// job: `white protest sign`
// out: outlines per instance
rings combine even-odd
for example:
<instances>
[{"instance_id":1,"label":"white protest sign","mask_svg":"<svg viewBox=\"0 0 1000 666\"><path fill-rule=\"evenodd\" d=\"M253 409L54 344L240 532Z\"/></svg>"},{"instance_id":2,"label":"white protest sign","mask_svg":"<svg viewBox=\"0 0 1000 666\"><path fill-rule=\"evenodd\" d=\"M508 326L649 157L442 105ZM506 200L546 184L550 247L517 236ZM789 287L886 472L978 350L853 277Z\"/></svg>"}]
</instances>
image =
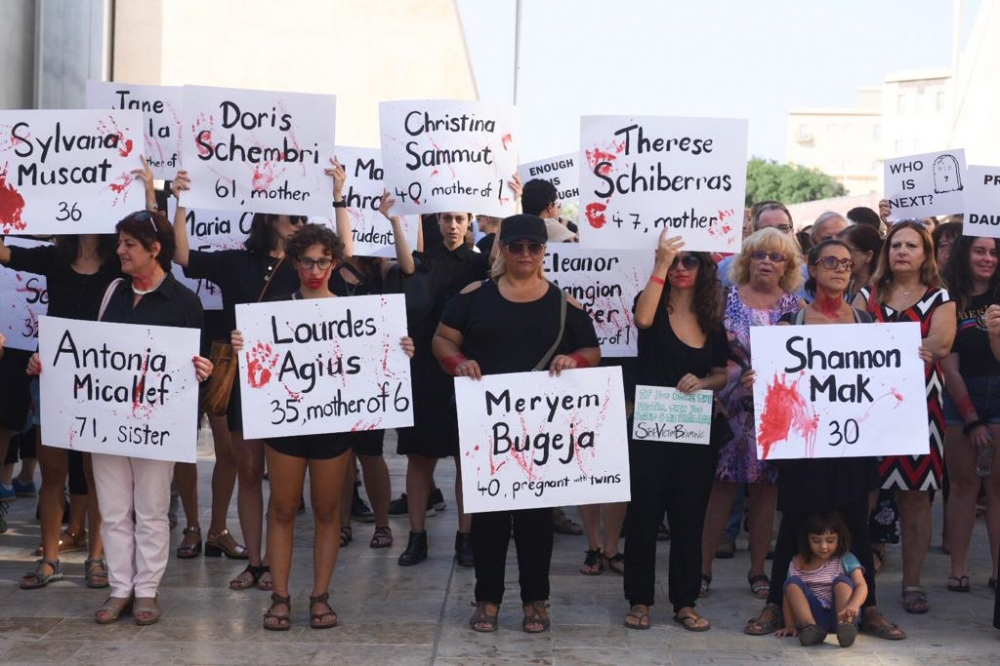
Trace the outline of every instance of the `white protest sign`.
<instances>
[{"instance_id":1,"label":"white protest sign","mask_svg":"<svg viewBox=\"0 0 1000 666\"><path fill-rule=\"evenodd\" d=\"M920 326L914 322L901 323L750 327L754 373L754 405L757 416L757 455L760 460L905 455L920 455L928 453L929 437L924 367L918 352L921 343Z\"/></svg>"},{"instance_id":2,"label":"white protest sign","mask_svg":"<svg viewBox=\"0 0 1000 666\"><path fill-rule=\"evenodd\" d=\"M585 247L612 249L655 248L663 227L683 237L687 251L738 252L741 245L747 158L747 121L730 119L611 116L585 116L581 120L580 200L580 241Z\"/></svg>"},{"instance_id":3,"label":"white protest sign","mask_svg":"<svg viewBox=\"0 0 1000 666\"><path fill-rule=\"evenodd\" d=\"M130 173L142 166L140 156L143 143L141 112L135 111L57 110L2 110L0 114L0 232L37 235L91 233L113 233L115 223L130 213L145 208L144 187Z\"/></svg>"},{"instance_id":4,"label":"white protest sign","mask_svg":"<svg viewBox=\"0 0 1000 666\"><path fill-rule=\"evenodd\" d=\"M709 390L697 391L691 394L683 393L675 388L654 386L637 385L632 436L636 440L706 445L710 443L713 408L713 392Z\"/></svg>"},{"instance_id":5,"label":"white protest sign","mask_svg":"<svg viewBox=\"0 0 1000 666\"><path fill-rule=\"evenodd\" d=\"M635 298L646 285L654 263L654 253L650 250L631 250L613 251L582 248L577 243L555 243L548 245L544 263L546 277L580 302L592 318L601 348L602 357L633 357L637 355L637 333L633 313Z\"/></svg>"},{"instance_id":6,"label":"white protest sign","mask_svg":"<svg viewBox=\"0 0 1000 666\"><path fill-rule=\"evenodd\" d=\"M413 421L409 360L399 345L402 337L407 336L405 298L401 294L287 301L236 305L236 323L244 338L244 347L239 356L239 376L245 437L253 439L412 426Z\"/></svg>"},{"instance_id":7,"label":"white protest sign","mask_svg":"<svg viewBox=\"0 0 1000 666\"><path fill-rule=\"evenodd\" d=\"M182 122L182 88L178 86L152 86L88 80L86 86L86 103L88 109L138 110L142 112L145 140L143 153L157 179L171 180L179 169Z\"/></svg>"},{"instance_id":8,"label":"white protest sign","mask_svg":"<svg viewBox=\"0 0 1000 666\"><path fill-rule=\"evenodd\" d=\"M183 88L184 107L183 164L191 179L191 189L183 195L185 205L192 208L240 210L277 214L330 215L332 200L332 180L323 173L334 153L335 96L190 86Z\"/></svg>"},{"instance_id":9,"label":"white protest sign","mask_svg":"<svg viewBox=\"0 0 1000 666\"><path fill-rule=\"evenodd\" d=\"M548 159L522 164L517 168L523 184L532 179L541 179L549 181L556 187L558 199L564 207L578 208L580 195L579 189L580 157L579 153L570 153Z\"/></svg>"},{"instance_id":10,"label":"white protest sign","mask_svg":"<svg viewBox=\"0 0 1000 666\"><path fill-rule=\"evenodd\" d=\"M964 235L1000 238L1000 167L969 165L966 173L965 192L965 216L962 231Z\"/></svg>"},{"instance_id":11,"label":"white protest sign","mask_svg":"<svg viewBox=\"0 0 1000 666\"><path fill-rule=\"evenodd\" d=\"M892 206L890 221L939 215L964 213L965 203L963 191L966 177L964 149L944 151L887 159L884 164L885 197Z\"/></svg>"},{"instance_id":12,"label":"white protest sign","mask_svg":"<svg viewBox=\"0 0 1000 666\"><path fill-rule=\"evenodd\" d=\"M391 212L395 214L418 214L454 211L503 217L515 214L515 200L507 184L517 170L517 135L514 107L479 102L448 100L380 102L381 147L387 188L397 200Z\"/></svg>"},{"instance_id":13,"label":"white protest sign","mask_svg":"<svg viewBox=\"0 0 1000 666\"><path fill-rule=\"evenodd\" d=\"M35 351L37 343L39 317L46 314L48 301L47 285L45 276L32 273L15 271L8 268L0 268L0 331L6 338L5 347L27 351ZM7 237L3 242L9 247L21 247L32 248L48 244L38 241L12 237Z\"/></svg>"},{"instance_id":14,"label":"white protest sign","mask_svg":"<svg viewBox=\"0 0 1000 666\"><path fill-rule=\"evenodd\" d=\"M355 256L396 258L394 234L390 221L378 211L385 188L384 173L381 160L381 150L338 146L336 150L336 157L345 168L347 180L344 195L351 224ZM411 251L416 250L418 216L402 216L401 221ZM309 220L324 223L336 230L335 222L328 217L321 220Z\"/></svg>"},{"instance_id":15,"label":"white protest sign","mask_svg":"<svg viewBox=\"0 0 1000 666\"><path fill-rule=\"evenodd\" d=\"M74 450L178 462L196 462L198 385L192 358L199 354L200 331L196 329L78 321L45 316L40 320L39 351L43 370L40 383L41 401L46 405L41 416L46 445Z\"/></svg>"},{"instance_id":16,"label":"white protest sign","mask_svg":"<svg viewBox=\"0 0 1000 666\"><path fill-rule=\"evenodd\" d=\"M477 381L466 378L455 378L464 508L467 513L627 501L630 497L627 430L621 368L611 367L563 371L559 378L542 372L488 375Z\"/></svg>"}]
</instances>

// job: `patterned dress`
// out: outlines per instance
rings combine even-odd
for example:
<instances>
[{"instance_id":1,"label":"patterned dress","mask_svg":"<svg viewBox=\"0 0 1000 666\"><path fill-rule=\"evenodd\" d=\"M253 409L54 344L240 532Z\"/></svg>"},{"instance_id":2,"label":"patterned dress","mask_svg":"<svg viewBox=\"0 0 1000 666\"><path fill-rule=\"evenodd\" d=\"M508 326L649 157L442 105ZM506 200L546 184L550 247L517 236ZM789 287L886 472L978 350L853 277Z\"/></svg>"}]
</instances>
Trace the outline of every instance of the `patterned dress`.
<instances>
[{"instance_id":1,"label":"patterned dress","mask_svg":"<svg viewBox=\"0 0 1000 666\"><path fill-rule=\"evenodd\" d=\"M942 480L943 458L943 438L945 427L942 403L943 399L944 381L939 362L925 369L925 379L930 437L929 454L917 456L889 456L882 459L879 469L882 489L925 490L939 489ZM866 308L878 322L916 322L920 324L922 339L928 335L935 310L940 306L952 301L946 289L929 287L919 301L905 310L897 311L877 301L867 288L860 290L867 303Z\"/></svg>"},{"instance_id":2,"label":"patterned dress","mask_svg":"<svg viewBox=\"0 0 1000 666\"><path fill-rule=\"evenodd\" d=\"M753 393L743 388L740 379L742 371L750 367L750 327L775 325L784 314L795 311L799 308L797 295L785 292L772 309L762 310L750 308L740 299L737 286L731 286L728 293L724 317L724 323L730 348L729 371L729 381L719 396L729 416L730 426L735 436L721 447L716 479L720 481L740 483L775 483L777 474L776 470L772 465L758 460L756 449L756 425L753 406Z\"/></svg>"}]
</instances>

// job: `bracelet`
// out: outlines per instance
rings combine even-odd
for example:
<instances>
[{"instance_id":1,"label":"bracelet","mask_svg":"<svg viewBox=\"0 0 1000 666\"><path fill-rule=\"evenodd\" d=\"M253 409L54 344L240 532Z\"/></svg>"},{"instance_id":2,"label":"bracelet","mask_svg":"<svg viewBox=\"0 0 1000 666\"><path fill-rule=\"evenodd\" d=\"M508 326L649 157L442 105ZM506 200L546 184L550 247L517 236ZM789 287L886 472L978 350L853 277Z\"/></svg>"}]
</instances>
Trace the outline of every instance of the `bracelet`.
<instances>
[{"instance_id":1,"label":"bracelet","mask_svg":"<svg viewBox=\"0 0 1000 666\"><path fill-rule=\"evenodd\" d=\"M577 352L573 352L573 353L566 355L575 361L577 368L583 368L590 367L591 364L587 358L581 354Z\"/></svg>"},{"instance_id":2,"label":"bracelet","mask_svg":"<svg viewBox=\"0 0 1000 666\"><path fill-rule=\"evenodd\" d=\"M345 199L342 198L338 201L334 201L332 205L334 209L339 208L348 208L347 203Z\"/></svg>"},{"instance_id":3,"label":"bracelet","mask_svg":"<svg viewBox=\"0 0 1000 666\"><path fill-rule=\"evenodd\" d=\"M665 280L654 275L649 276L649 282L660 285L661 286L665 286Z\"/></svg>"},{"instance_id":4,"label":"bracelet","mask_svg":"<svg viewBox=\"0 0 1000 666\"><path fill-rule=\"evenodd\" d=\"M158 212L158 204L154 201L152 202L147 202L146 206L146 210L150 212Z\"/></svg>"},{"instance_id":5,"label":"bracelet","mask_svg":"<svg viewBox=\"0 0 1000 666\"><path fill-rule=\"evenodd\" d=\"M989 422L985 419L977 419L965 425L962 429L963 434L967 436L975 429L981 426L987 426Z\"/></svg>"},{"instance_id":6,"label":"bracelet","mask_svg":"<svg viewBox=\"0 0 1000 666\"><path fill-rule=\"evenodd\" d=\"M441 359L440 364L443 370L450 375L456 376L457 367L468 359L463 354L459 353Z\"/></svg>"}]
</instances>

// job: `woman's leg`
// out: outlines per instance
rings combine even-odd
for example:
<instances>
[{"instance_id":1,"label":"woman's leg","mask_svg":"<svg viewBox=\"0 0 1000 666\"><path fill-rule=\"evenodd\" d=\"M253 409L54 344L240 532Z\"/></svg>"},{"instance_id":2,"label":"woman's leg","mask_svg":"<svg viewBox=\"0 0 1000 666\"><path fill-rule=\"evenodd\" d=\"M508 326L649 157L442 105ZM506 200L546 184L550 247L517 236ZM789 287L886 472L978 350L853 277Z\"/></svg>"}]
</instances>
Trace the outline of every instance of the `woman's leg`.
<instances>
[{"instance_id":1,"label":"woman's leg","mask_svg":"<svg viewBox=\"0 0 1000 666\"><path fill-rule=\"evenodd\" d=\"M602 504L603 508L604 526L603 551L609 559L615 557L619 551L619 545L621 537L621 529L624 522L628 504L624 502Z\"/></svg>"},{"instance_id":2,"label":"woman's leg","mask_svg":"<svg viewBox=\"0 0 1000 666\"><path fill-rule=\"evenodd\" d=\"M772 484L749 484L749 518L748 522L749 532L749 547L751 560L750 564L749 577L765 574L766 556L771 544L777 495L777 486ZM714 548L708 556L714 556Z\"/></svg>"},{"instance_id":3,"label":"woman's leg","mask_svg":"<svg viewBox=\"0 0 1000 666\"><path fill-rule=\"evenodd\" d=\"M134 484L133 471L130 459L122 456L94 453L92 457L95 484L90 491L98 496L102 514L102 536L107 548L107 559L111 597L128 598L133 594L136 574L135 561L135 523L132 516L134 505Z\"/></svg>"},{"instance_id":4,"label":"woman's leg","mask_svg":"<svg viewBox=\"0 0 1000 666\"><path fill-rule=\"evenodd\" d=\"M105 553L102 526L102 515L100 509L98 494L95 489L96 485L92 453L83 453L83 466L84 474L89 491L87 495L83 496L89 532L89 558L103 558ZM71 514L73 503L73 495L71 495Z\"/></svg>"},{"instance_id":5,"label":"woman's leg","mask_svg":"<svg viewBox=\"0 0 1000 666\"><path fill-rule=\"evenodd\" d=\"M464 534L470 534L472 527L471 514L464 513L464 502L462 496L462 474L460 460L459 456L454 456L454 460L456 468L456 480L455 485L456 503L458 511L458 531ZM430 489L433 484L433 474L431 474L430 483L428 487L428 495Z\"/></svg>"},{"instance_id":6,"label":"woman's leg","mask_svg":"<svg viewBox=\"0 0 1000 666\"><path fill-rule=\"evenodd\" d=\"M338 509L338 532L341 526L351 528L351 506L353 498L353 491L356 480L355 468L353 462L353 452L348 457L351 462L344 471L344 476L338 481L339 495L337 503ZM312 475L313 466L310 463L310 471L311 487L315 485L315 479ZM338 533L338 543L340 538Z\"/></svg>"},{"instance_id":7,"label":"woman's leg","mask_svg":"<svg viewBox=\"0 0 1000 666\"><path fill-rule=\"evenodd\" d=\"M472 541L474 553L476 579L475 598L476 602L486 602L499 606L503 599L506 561L512 526L512 517L510 511L497 511L472 514L473 527L472 532Z\"/></svg>"},{"instance_id":8,"label":"woman's leg","mask_svg":"<svg viewBox=\"0 0 1000 666\"><path fill-rule=\"evenodd\" d=\"M714 556L730 513L734 497L739 485L735 483L714 481L705 517L702 541L702 560L701 565L703 575L711 576Z\"/></svg>"},{"instance_id":9,"label":"woman's leg","mask_svg":"<svg viewBox=\"0 0 1000 666\"><path fill-rule=\"evenodd\" d=\"M425 532L426 508L431 489L433 475L438 459L417 454L408 454L408 461L406 475L406 488L408 512L411 532Z\"/></svg>"},{"instance_id":10,"label":"woman's leg","mask_svg":"<svg viewBox=\"0 0 1000 666\"><path fill-rule=\"evenodd\" d=\"M975 520L975 503L982 480L974 473L978 451L958 426L947 427L945 443L946 470L950 483L950 496L945 513L947 517L952 577L961 577L968 574L968 553Z\"/></svg>"},{"instance_id":11,"label":"woman's leg","mask_svg":"<svg viewBox=\"0 0 1000 666\"><path fill-rule=\"evenodd\" d=\"M209 421L212 431L215 455L216 459L212 475L212 490L211 519L208 536L218 535L227 529L227 517L237 477L237 464L231 436L227 424L225 416L210 416ZM233 546L237 545L234 538Z\"/></svg>"},{"instance_id":12,"label":"woman's leg","mask_svg":"<svg viewBox=\"0 0 1000 666\"><path fill-rule=\"evenodd\" d=\"M270 499L267 539L267 550L271 568L274 594L286 597L289 593L289 576L293 547L294 525L303 491L305 474L308 463L308 459L283 454L267 446L265 450L269 477Z\"/></svg>"},{"instance_id":13,"label":"woman's leg","mask_svg":"<svg viewBox=\"0 0 1000 666\"><path fill-rule=\"evenodd\" d=\"M665 452L654 449L657 443L631 442L630 447L631 504L627 517L625 552L624 596L632 607L639 605L644 607L631 622L632 626L640 626L639 616L648 611L648 607L654 604L655 588L656 534L671 492L673 481L677 476L667 462ZM692 563L695 568L695 593L696 597L700 570L700 558ZM703 522L703 516L698 525L699 541ZM678 541L671 540L671 555ZM581 516L585 507L581 506ZM671 583L670 592L674 591Z\"/></svg>"},{"instance_id":14,"label":"woman's leg","mask_svg":"<svg viewBox=\"0 0 1000 666\"><path fill-rule=\"evenodd\" d=\"M984 479L987 501L986 522L990 549L992 554L992 571L990 577L995 579L1000 577L998 573L1000 552L1000 448L995 448L993 461L990 475ZM1000 426L995 425L991 427L994 442L1000 442Z\"/></svg>"},{"instance_id":15,"label":"woman's leg","mask_svg":"<svg viewBox=\"0 0 1000 666\"><path fill-rule=\"evenodd\" d=\"M899 491L898 496L901 518L901 533L903 567L902 580L902 587L921 587L922 566L930 545L932 522L930 497L928 491Z\"/></svg>"},{"instance_id":16,"label":"woman's leg","mask_svg":"<svg viewBox=\"0 0 1000 666\"><path fill-rule=\"evenodd\" d=\"M41 525L41 537L43 552L43 558L55 561L59 559L59 543L65 503L65 487L68 474L68 450L41 445L36 448L41 469L41 487L39 493L39 513Z\"/></svg>"},{"instance_id":17,"label":"woman's leg","mask_svg":"<svg viewBox=\"0 0 1000 666\"><path fill-rule=\"evenodd\" d=\"M241 529L249 557L249 565L260 566L262 561L263 503L264 443L260 440L244 440L242 431L230 431L233 449L237 463L237 473L239 482L237 496L238 515Z\"/></svg>"},{"instance_id":18,"label":"woman's leg","mask_svg":"<svg viewBox=\"0 0 1000 666\"><path fill-rule=\"evenodd\" d=\"M353 481L353 454L348 451L335 458L322 460L310 460L308 463L310 478L311 500L314 517L315 533L313 548L314 570L314 580L312 596L319 596L328 591L339 551L340 505L343 501L342 486L349 486L345 482L348 470L352 470L351 477ZM348 493L346 503L349 509L352 493ZM309 612L322 612L323 608L316 608Z\"/></svg>"},{"instance_id":19,"label":"woman's leg","mask_svg":"<svg viewBox=\"0 0 1000 666\"><path fill-rule=\"evenodd\" d=\"M580 505L578 508L583 524L584 532L588 542L587 550L602 550L601 525L601 504L590 504L588 505Z\"/></svg>"},{"instance_id":20,"label":"woman's leg","mask_svg":"<svg viewBox=\"0 0 1000 666\"><path fill-rule=\"evenodd\" d=\"M549 576L553 546L552 508L518 510L511 513L514 537L517 554L522 604L548 600L550 595L550 585Z\"/></svg>"},{"instance_id":21,"label":"woman's leg","mask_svg":"<svg viewBox=\"0 0 1000 666\"><path fill-rule=\"evenodd\" d=\"M388 515L389 504L391 497L391 481L387 465L383 455L365 455L359 454L358 459L361 465L365 487L375 518L375 527L385 527L389 525Z\"/></svg>"},{"instance_id":22,"label":"woman's leg","mask_svg":"<svg viewBox=\"0 0 1000 666\"><path fill-rule=\"evenodd\" d=\"M187 528L197 528L197 530L185 531L179 548L193 548L201 542L201 533L198 512L198 476L196 463L175 463L174 474L184 513Z\"/></svg>"},{"instance_id":23,"label":"woman's leg","mask_svg":"<svg viewBox=\"0 0 1000 666\"><path fill-rule=\"evenodd\" d=\"M134 531L136 568L134 592L137 600L156 598L168 561L170 532L167 514L170 500L170 488L174 463L169 461L130 458L134 479L134 493L135 527Z\"/></svg>"}]
</instances>

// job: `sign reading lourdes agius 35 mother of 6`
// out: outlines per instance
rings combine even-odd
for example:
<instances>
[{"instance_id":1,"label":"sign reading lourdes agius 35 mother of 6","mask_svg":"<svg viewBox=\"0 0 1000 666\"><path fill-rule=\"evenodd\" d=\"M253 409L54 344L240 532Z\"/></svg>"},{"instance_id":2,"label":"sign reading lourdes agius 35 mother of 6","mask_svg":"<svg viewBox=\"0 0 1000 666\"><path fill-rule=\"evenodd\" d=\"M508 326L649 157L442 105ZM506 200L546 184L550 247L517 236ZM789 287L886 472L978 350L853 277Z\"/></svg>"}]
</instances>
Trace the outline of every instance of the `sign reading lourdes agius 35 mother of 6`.
<instances>
[{"instance_id":1,"label":"sign reading lourdes agius 35 mother of 6","mask_svg":"<svg viewBox=\"0 0 1000 666\"><path fill-rule=\"evenodd\" d=\"M687 251L736 252L740 249L746 184L747 124L746 120L690 118L611 116L586 116L581 119L580 202L580 243L586 247L612 249L655 248L659 235L664 228L685 239Z\"/></svg>"},{"instance_id":2,"label":"sign reading lourdes agius 35 mother of 6","mask_svg":"<svg viewBox=\"0 0 1000 666\"><path fill-rule=\"evenodd\" d=\"M897 221L910 218L920 218L936 215L959 214L965 211L964 187L966 178L964 149L946 151L908 156L885 160L884 167L885 196L892 206L890 221Z\"/></svg>"},{"instance_id":3,"label":"sign reading lourdes agius 35 mother of 6","mask_svg":"<svg viewBox=\"0 0 1000 666\"><path fill-rule=\"evenodd\" d=\"M334 154L335 96L184 86L184 123L182 161L191 178L191 188L184 196L184 206L214 210L249 210L271 214L331 215L332 182L323 172Z\"/></svg>"},{"instance_id":4,"label":"sign reading lourdes agius 35 mother of 6","mask_svg":"<svg viewBox=\"0 0 1000 666\"><path fill-rule=\"evenodd\" d=\"M178 86L149 86L87 80L86 101L88 109L139 110L143 115L143 131L145 135L144 155L156 178L168 180L173 178L180 164L182 88Z\"/></svg>"},{"instance_id":5,"label":"sign reading lourdes agius 35 mother of 6","mask_svg":"<svg viewBox=\"0 0 1000 666\"><path fill-rule=\"evenodd\" d=\"M113 231L115 222L131 212L145 207L142 183L136 183L130 172L142 166L140 156L143 144L142 114L138 111L48 110L0 110L0 234L39 234L109 233Z\"/></svg>"},{"instance_id":6,"label":"sign reading lourdes agius 35 mother of 6","mask_svg":"<svg viewBox=\"0 0 1000 666\"><path fill-rule=\"evenodd\" d=\"M40 320L39 351L42 366L40 393L46 408L42 413L42 426L48 446L92 452L191 463L196 460L198 384L192 358L199 354L200 332L195 329L79 321L45 316Z\"/></svg>"},{"instance_id":7,"label":"sign reading lourdes agius 35 mother of 6","mask_svg":"<svg viewBox=\"0 0 1000 666\"><path fill-rule=\"evenodd\" d=\"M515 199L508 186L517 169L517 136L514 107L475 102L446 100L385 102L380 104L381 147L387 187L397 201L391 212L395 214L417 214L457 211L502 217L515 213Z\"/></svg>"},{"instance_id":8,"label":"sign reading lourdes agius 35 mother of 6","mask_svg":"<svg viewBox=\"0 0 1000 666\"><path fill-rule=\"evenodd\" d=\"M543 372L486 375L479 381L461 377L455 378L464 510L469 513L625 501L630 499L627 435L621 368L607 367L563 371L558 378Z\"/></svg>"},{"instance_id":9,"label":"sign reading lourdes agius 35 mother of 6","mask_svg":"<svg viewBox=\"0 0 1000 666\"><path fill-rule=\"evenodd\" d=\"M961 227L965 235L1000 238L1000 166L979 166L969 165L967 171L965 194L965 224Z\"/></svg>"},{"instance_id":10,"label":"sign reading lourdes agius 35 mother of 6","mask_svg":"<svg viewBox=\"0 0 1000 666\"><path fill-rule=\"evenodd\" d=\"M756 377L754 383L754 405L757 416L757 455L760 460L905 455L920 455L928 453L929 441L924 365L918 353L921 342L919 323L911 322L898 323L751 327L750 331Z\"/></svg>"},{"instance_id":11,"label":"sign reading lourdes agius 35 mother of 6","mask_svg":"<svg viewBox=\"0 0 1000 666\"><path fill-rule=\"evenodd\" d=\"M245 340L238 360L245 436L252 439L412 426L412 403L409 360L400 347L400 339L407 335L404 295L391 295L299 300L236 305L236 323Z\"/></svg>"}]
</instances>

